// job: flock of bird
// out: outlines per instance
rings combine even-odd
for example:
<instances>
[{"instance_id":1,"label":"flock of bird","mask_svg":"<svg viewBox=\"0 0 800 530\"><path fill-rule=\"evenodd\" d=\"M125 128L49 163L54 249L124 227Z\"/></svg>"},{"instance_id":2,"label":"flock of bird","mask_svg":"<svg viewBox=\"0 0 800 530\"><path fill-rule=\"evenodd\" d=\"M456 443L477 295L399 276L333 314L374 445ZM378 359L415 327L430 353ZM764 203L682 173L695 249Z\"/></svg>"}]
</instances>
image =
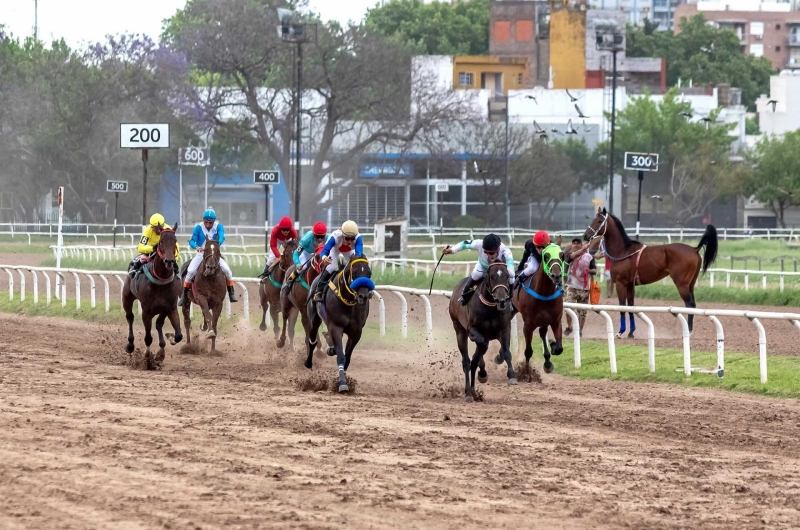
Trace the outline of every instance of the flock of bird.
<instances>
[{"instance_id":1,"label":"flock of bird","mask_svg":"<svg viewBox=\"0 0 800 530\"><path fill-rule=\"evenodd\" d=\"M565 90L566 94L570 100L572 102L579 118L583 119L583 131L587 133L591 132L596 126L587 124L585 119L589 117L584 115L577 102L580 98L572 95L569 90ZM575 128L571 119L569 119L566 127L566 131L561 131L554 126L550 128L550 133L558 135L578 135L579 131ZM549 137L548 131L544 129L534 120L534 131L537 138L543 141L547 145ZM536 97L532 95L526 95L525 98L533 100L535 104L539 105Z\"/></svg>"}]
</instances>

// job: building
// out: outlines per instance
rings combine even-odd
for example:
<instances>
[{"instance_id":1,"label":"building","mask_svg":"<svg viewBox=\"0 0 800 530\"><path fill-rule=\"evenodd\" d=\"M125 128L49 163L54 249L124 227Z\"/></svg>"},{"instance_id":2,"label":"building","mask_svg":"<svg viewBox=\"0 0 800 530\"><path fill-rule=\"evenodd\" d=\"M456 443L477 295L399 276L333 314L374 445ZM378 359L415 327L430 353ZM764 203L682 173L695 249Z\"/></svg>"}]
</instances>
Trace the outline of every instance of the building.
<instances>
[{"instance_id":1,"label":"building","mask_svg":"<svg viewBox=\"0 0 800 530\"><path fill-rule=\"evenodd\" d=\"M498 95L507 95L509 90L523 88L528 85L530 74L530 65L526 57L469 56L455 56L453 60L453 81L452 86L461 89L483 89Z\"/></svg>"},{"instance_id":2,"label":"building","mask_svg":"<svg viewBox=\"0 0 800 530\"><path fill-rule=\"evenodd\" d=\"M800 71L794 70L785 70L778 75L770 77L770 94L761 96L755 103L759 118L759 126L762 133L769 135L781 135L788 132L800 129ZM770 102L775 101L774 107Z\"/></svg>"},{"instance_id":3,"label":"building","mask_svg":"<svg viewBox=\"0 0 800 530\"><path fill-rule=\"evenodd\" d=\"M699 13L703 14L707 20L722 28L730 29L737 34L742 50L746 54L769 59L775 69L800 69L800 13L794 0L763 1L759 0L706 0L677 6L675 13L676 19L689 18Z\"/></svg>"}]
</instances>

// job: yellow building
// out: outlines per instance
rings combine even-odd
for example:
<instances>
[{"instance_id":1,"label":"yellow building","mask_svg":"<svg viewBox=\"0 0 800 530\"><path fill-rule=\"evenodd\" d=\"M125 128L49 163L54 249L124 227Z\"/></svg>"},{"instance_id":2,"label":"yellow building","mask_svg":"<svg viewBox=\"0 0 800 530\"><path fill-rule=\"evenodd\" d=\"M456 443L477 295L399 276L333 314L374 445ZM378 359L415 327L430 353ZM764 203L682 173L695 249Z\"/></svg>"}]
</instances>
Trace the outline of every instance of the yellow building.
<instances>
[{"instance_id":1,"label":"yellow building","mask_svg":"<svg viewBox=\"0 0 800 530\"><path fill-rule=\"evenodd\" d=\"M524 57L469 56L456 56L453 60L453 87L459 89L484 89L491 90L496 94L508 95L508 90L525 88L529 74L528 60Z\"/></svg>"},{"instance_id":2,"label":"yellow building","mask_svg":"<svg viewBox=\"0 0 800 530\"><path fill-rule=\"evenodd\" d=\"M564 0L550 0L550 65L553 85L553 89L586 89L586 7L585 3L568 2Z\"/></svg>"}]
</instances>

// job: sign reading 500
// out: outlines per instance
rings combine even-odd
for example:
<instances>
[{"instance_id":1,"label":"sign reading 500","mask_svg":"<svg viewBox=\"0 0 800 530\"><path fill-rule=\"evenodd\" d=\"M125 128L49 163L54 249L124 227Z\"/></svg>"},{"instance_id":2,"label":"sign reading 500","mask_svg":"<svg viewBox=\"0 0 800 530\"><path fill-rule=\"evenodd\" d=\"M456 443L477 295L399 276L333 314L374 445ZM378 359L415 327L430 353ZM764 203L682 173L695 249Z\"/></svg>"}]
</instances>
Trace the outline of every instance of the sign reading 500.
<instances>
[{"instance_id":1,"label":"sign reading 500","mask_svg":"<svg viewBox=\"0 0 800 530\"><path fill-rule=\"evenodd\" d=\"M169 148L170 144L169 139L169 124L164 123L160 124L128 124L124 123L120 125L120 148L146 149Z\"/></svg>"}]
</instances>

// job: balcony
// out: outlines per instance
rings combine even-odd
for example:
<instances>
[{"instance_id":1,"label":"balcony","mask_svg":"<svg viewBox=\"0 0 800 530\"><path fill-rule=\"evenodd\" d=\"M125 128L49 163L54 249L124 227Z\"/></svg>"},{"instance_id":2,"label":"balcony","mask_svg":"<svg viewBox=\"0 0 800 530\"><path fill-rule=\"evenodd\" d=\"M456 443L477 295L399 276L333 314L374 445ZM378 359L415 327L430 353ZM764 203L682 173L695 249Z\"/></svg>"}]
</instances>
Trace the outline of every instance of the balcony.
<instances>
[{"instance_id":1,"label":"balcony","mask_svg":"<svg viewBox=\"0 0 800 530\"><path fill-rule=\"evenodd\" d=\"M787 37L787 42L789 46L796 47L800 47L800 33L790 33Z\"/></svg>"},{"instance_id":2,"label":"balcony","mask_svg":"<svg viewBox=\"0 0 800 530\"><path fill-rule=\"evenodd\" d=\"M789 69L800 69L800 56L790 56L786 61L786 68Z\"/></svg>"}]
</instances>

